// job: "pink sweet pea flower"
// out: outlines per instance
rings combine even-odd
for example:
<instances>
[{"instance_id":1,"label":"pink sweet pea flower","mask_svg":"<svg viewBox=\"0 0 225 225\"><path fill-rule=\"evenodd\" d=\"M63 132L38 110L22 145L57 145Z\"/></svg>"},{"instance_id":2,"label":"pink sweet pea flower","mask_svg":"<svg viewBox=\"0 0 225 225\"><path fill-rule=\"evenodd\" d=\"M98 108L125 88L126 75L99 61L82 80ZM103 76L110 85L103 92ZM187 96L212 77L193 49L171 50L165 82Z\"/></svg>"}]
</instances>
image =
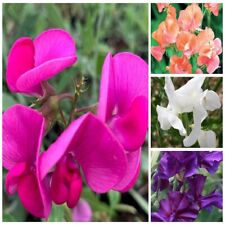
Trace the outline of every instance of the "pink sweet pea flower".
<instances>
[{"instance_id":1,"label":"pink sweet pea flower","mask_svg":"<svg viewBox=\"0 0 225 225\"><path fill-rule=\"evenodd\" d=\"M56 164L56 168L53 173L52 180L57 179L57 182L52 182L51 190L54 202L58 204L66 202L69 207L77 204L77 200L80 195L81 189L79 183L72 188L73 179L70 178L65 180L72 166L76 172L80 169L83 173L90 188L94 191L100 193L104 193L112 189L122 191L126 191L134 185L138 176L140 168L141 146L144 142L147 129L148 120L148 65L139 57L129 53L121 53L113 57L109 53L104 63L101 83L98 116L88 113L75 120L42 155L40 161L40 168L42 178L46 176L49 172ZM76 200L70 201L69 193L71 193L75 196L71 197ZM68 161L72 163L69 167L67 163L63 164L62 162ZM54 197L54 192L60 196Z\"/></svg>"},{"instance_id":2,"label":"pink sweet pea flower","mask_svg":"<svg viewBox=\"0 0 225 225\"><path fill-rule=\"evenodd\" d=\"M78 203L72 210L72 221L77 222L90 222L92 218L92 211L90 206L87 201L86 201L82 199L80 199Z\"/></svg>"},{"instance_id":3,"label":"pink sweet pea flower","mask_svg":"<svg viewBox=\"0 0 225 225\"><path fill-rule=\"evenodd\" d=\"M6 79L9 89L13 92L17 92L24 93L30 95L37 95L42 96L43 94L41 83L51 78L64 69L70 66L75 63L77 58L76 53L75 43L73 39L70 34L61 29L50 29L43 32L33 40L28 37L23 37L18 39L13 45L9 53L6 71Z\"/></svg>"},{"instance_id":4,"label":"pink sweet pea flower","mask_svg":"<svg viewBox=\"0 0 225 225\"><path fill-rule=\"evenodd\" d=\"M220 5L220 3L206 3L204 4L205 8L206 8L216 16L218 16L219 9Z\"/></svg>"},{"instance_id":5,"label":"pink sweet pea flower","mask_svg":"<svg viewBox=\"0 0 225 225\"><path fill-rule=\"evenodd\" d=\"M103 66L100 90L100 94L97 115L110 129L123 146L125 150L128 162L126 174L121 182L112 189L120 191L127 191L134 185L138 177L140 166L141 150L141 146L144 142L148 126L148 66L146 62L139 57L130 53L120 53L113 56L109 53L106 58Z\"/></svg>"},{"instance_id":6,"label":"pink sweet pea flower","mask_svg":"<svg viewBox=\"0 0 225 225\"><path fill-rule=\"evenodd\" d=\"M67 203L68 207L72 208L77 204L82 189L81 186L81 174L83 173L90 188L94 191L100 193L105 193L114 187L123 177L126 171L127 165L127 160L123 148L119 142L117 141L112 133L97 117L90 113L87 113L82 116L70 124L69 126L45 152L43 152L40 158L40 170L41 178L44 178L56 164L56 168L52 174L51 192L53 201L57 204Z\"/></svg>"},{"instance_id":7,"label":"pink sweet pea flower","mask_svg":"<svg viewBox=\"0 0 225 225\"><path fill-rule=\"evenodd\" d=\"M151 53L154 58L158 61L161 61L164 53L165 53L165 49L160 46L152 46L151 49Z\"/></svg>"},{"instance_id":8,"label":"pink sweet pea flower","mask_svg":"<svg viewBox=\"0 0 225 225\"><path fill-rule=\"evenodd\" d=\"M6 177L5 186L8 194L13 194L17 192L24 207L33 215L40 218L47 218L51 209L51 202L49 192L48 178L40 179L39 166L39 154L45 126L44 117L38 112L28 107L20 105L14 105L3 114L3 166L9 171Z\"/></svg>"}]
</instances>

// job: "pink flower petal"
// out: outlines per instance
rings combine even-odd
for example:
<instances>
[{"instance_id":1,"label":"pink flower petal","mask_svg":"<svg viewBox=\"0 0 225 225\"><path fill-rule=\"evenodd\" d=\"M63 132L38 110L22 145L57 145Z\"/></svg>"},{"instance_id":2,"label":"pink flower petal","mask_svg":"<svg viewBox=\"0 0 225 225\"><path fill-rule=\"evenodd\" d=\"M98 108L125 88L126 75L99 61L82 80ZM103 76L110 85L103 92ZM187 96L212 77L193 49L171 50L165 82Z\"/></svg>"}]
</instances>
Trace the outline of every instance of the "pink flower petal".
<instances>
[{"instance_id":1,"label":"pink flower petal","mask_svg":"<svg viewBox=\"0 0 225 225\"><path fill-rule=\"evenodd\" d=\"M45 217L49 215L46 215L45 208L46 210L40 191L39 183L38 181L35 173L30 173L24 176L23 176L18 185L18 194L23 205L31 214L37 217L42 218L47 218Z\"/></svg>"},{"instance_id":2,"label":"pink flower petal","mask_svg":"<svg viewBox=\"0 0 225 225\"><path fill-rule=\"evenodd\" d=\"M9 108L3 115L3 165L6 169L10 170L18 163L24 162L30 164L34 163L36 161L36 157L39 153L40 148L44 130L44 117L37 111L27 107L18 104Z\"/></svg>"},{"instance_id":3,"label":"pink flower petal","mask_svg":"<svg viewBox=\"0 0 225 225\"><path fill-rule=\"evenodd\" d=\"M216 38L214 41L214 47L216 51L217 56L218 55L222 53L222 49L221 44L222 46L221 41L219 38Z\"/></svg>"},{"instance_id":4,"label":"pink flower petal","mask_svg":"<svg viewBox=\"0 0 225 225\"><path fill-rule=\"evenodd\" d=\"M138 56L131 53L119 53L113 57L113 61L115 82L115 97L117 101L118 112L119 116L125 114L130 108L132 103L136 97L141 96L145 96L148 100L148 64L142 59Z\"/></svg>"},{"instance_id":5,"label":"pink flower petal","mask_svg":"<svg viewBox=\"0 0 225 225\"><path fill-rule=\"evenodd\" d=\"M87 201L86 201L82 199L80 199L80 200L74 209L73 208L72 215L72 220L75 222L90 222L92 218L92 211L90 206Z\"/></svg>"},{"instance_id":6,"label":"pink flower petal","mask_svg":"<svg viewBox=\"0 0 225 225\"><path fill-rule=\"evenodd\" d=\"M151 49L151 53L154 58L158 61L161 61L164 53L165 51L165 49L160 46L152 46Z\"/></svg>"},{"instance_id":7,"label":"pink flower petal","mask_svg":"<svg viewBox=\"0 0 225 225\"><path fill-rule=\"evenodd\" d=\"M19 39L13 44L13 45L9 53L8 58L6 73L6 79L9 89L13 92L20 92L20 91L17 86L17 82L21 75L28 71L34 67L34 47L33 42L30 38L24 37ZM28 92L40 94L41 95L42 94L42 90L40 84L29 89Z\"/></svg>"},{"instance_id":8,"label":"pink flower petal","mask_svg":"<svg viewBox=\"0 0 225 225\"><path fill-rule=\"evenodd\" d=\"M126 192L134 186L138 178L140 170L141 156L141 149L138 150L130 153L127 153L128 165L127 169L126 174L120 182L112 188L115 190L123 192Z\"/></svg>"},{"instance_id":9,"label":"pink flower petal","mask_svg":"<svg viewBox=\"0 0 225 225\"><path fill-rule=\"evenodd\" d=\"M210 75L211 74L218 68L219 68L219 62L220 64L219 57L216 55L215 57L209 60L207 67L207 71Z\"/></svg>"},{"instance_id":10,"label":"pink flower petal","mask_svg":"<svg viewBox=\"0 0 225 225\"><path fill-rule=\"evenodd\" d=\"M17 164L7 173L5 183L6 190L8 194L14 194L16 192L18 183L20 178L26 170L27 168L27 164L23 162Z\"/></svg>"},{"instance_id":11,"label":"pink flower petal","mask_svg":"<svg viewBox=\"0 0 225 225\"><path fill-rule=\"evenodd\" d=\"M75 54L76 54L75 42L74 41L72 36L67 32L62 29L50 29L48 30L43 32L38 36L36 37L34 41L35 51L35 66L39 66L44 63L48 61L54 60L59 58L63 58L72 57L76 58Z\"/></svg>"},{"instance_id":12,"label":"pink flower petal","mask_svg":"<svg viewBox=\"0 0 225 225\"><path fill-rule=\"evenodd\" d=\"M82 190L82 178L80 174L77 174L77 176L73 178L73 180L71 184L68 197L67 206L70 208L74 208L77 204L80 198Z\"/></svg>"},{"instance_id":13,"label":"pink flower petal","mask_svg":"<svg viewBox=\"0 0 225 225\"><path fill-rule=\"evenodd\" d=\"M21 76L18 80L17 85L18 89L22 92L25 92L35 86L39 84L43 81L45 81L51 78L66 68L72 65L76 60L75 56L70 56L72 57L57 58L50 61L47 61L39 66L36 67L28 71Z\"/></svg>"},{"instance_id":14,"label":"pink flower petal","mask_svg":"<svg viewBox=\"0 0 225 225\"><path fill-rule=\"evenodd\" d=\"M111 120L110 126L113 132L118 139L127 151L134 151L136 150L144 143L148 126L148 101L146 97L142 96L140 96L135 99L132 104L129 111L123 116L115 116L112 121Z\"/></svg>"},{"instance_id":15,"label":"pink flower petal","mask_svg":"<svg viewBox=\"0 0 225 225\"><path fill-rule=\"evenodd\" d=\"M115 105L115 98L114 93L115 89L114 85L113 66L112 60L113 61L112 55L113 54L109 53L106 58L104 62L101 79L100 92L98 107L98 111L97 113L99 118L103 121L105 122L111 119L113 109Z\"/></svg>"},{"instance_id":16,"label":"pink flower petal","mask_svg":"<svg viewBox=\"0 0 225 225\"><path fill-rule=\"evenodd\" d=\"M61 29L50 29L45 31L38 36L34 41L35 51L35 67L31 70L23 74L18 81L17 85L20 90L26 90L31 88L39 84L43 81L45 81L56 75L59 72L75 63L77 59L76 54L75 42L74 41L70 34Z\"/></svg>"},{"instance_id":17,"label":"pink flower petal","mask_svg":"<svg viewBox=\"0 0 225 225\"><path fill-rule=\"evenodd\" d=\"M71 124L50 147L42 156L40 165L41 177L45 176L47 173L64 154L66 152L73 152L77 161L83 170L86 179L88 184L93 191L101 193L106 192L110 189L122 179L126 171L127 163L123 147L119 144L105 124L92 114L91 113L87 113Z\"/></svg>"}]
</instances>

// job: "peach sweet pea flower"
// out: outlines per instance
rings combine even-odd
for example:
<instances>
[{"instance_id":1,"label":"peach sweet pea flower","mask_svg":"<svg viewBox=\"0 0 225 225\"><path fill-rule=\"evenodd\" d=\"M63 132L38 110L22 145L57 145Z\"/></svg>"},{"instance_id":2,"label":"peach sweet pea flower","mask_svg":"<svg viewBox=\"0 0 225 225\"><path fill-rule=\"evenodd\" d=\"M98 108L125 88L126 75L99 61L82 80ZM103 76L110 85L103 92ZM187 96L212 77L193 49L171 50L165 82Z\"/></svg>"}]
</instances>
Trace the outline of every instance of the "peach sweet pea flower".
<instances>
[{"instance_id":1,"label":"peach sweet pea flower","mask_svg":"<svg viewBox=\"0 0 225 225\"><path fill-rule=\"evenodd\" d=\"M213 41L209 41L206 45L202 46L199 52L199 56L197 60L197 64L200 66L204 64L207 68L207 72L211 74L218 68L219 68L219 65L220 61L218 55L222 53L221 40L218 38L217 38Z\"/></svg>"},{"instance_id":2,"label":"peach sweet pea flower","mask_svg":"<svg viewBox=\"0 0 225 225\"><path fill-rule=\"evenodd\" d=\"M168 7L170 5L167 3L159 3L155 4L157 5L158 12L162 13L160 12L162 12L164 8Z\"/></svg>"},{"instance_id":3,"label":"peach sweet pea flower","mask_svg":"<svg viewBox=\"0 0 225 225\"><path fill-rule=\"evenodd\" d=\"M152 46L151 49L151 53L154 58L158 61L161 61L164 53L165 51L165 49L159 46Z\"/></svg>"},{"instance_id":4,"label":"peach sweet pea flower","mask_svg":"<svg viewBox=\"0 0 225 225\"><path fill-rule=\"evenodd\" d=\"M197 40L197 36L194 34L187 31L182 31L178 34L176 42L177 49L180 51L183 51L183 54L189 58L191 55L196 53Z\"/></svg>"},{"instance_id":5,"label":"peach sweet pea flower","mask_svg":"<svg viewBox=\"0 0 225 225\"><path fill-rule=\"evenodd\" d=\"M180 13L178 20L179 25L182 30L187 31L194 31L198 28L200 27L203 18L203 14L198 4L192 3L194 4L189 5L185 10L181 10Z\"/></svg>"},{"instance_id":6,"label":"peach sweet pea flower","mask_svg":"<svg viewBox=\"0 0 225 225\"><path fill-rule=\"evenodd\" d=\"M184 56L179 57L175 55L170 58L170 66L167 66L166 69L172 74L191 74L192 72L192 66L189 62L187 57L183 55Z\"/></svg>"},{"instance_id":7,"label":"peach sweet pea flower","mask_svg":"<svg viewBox=\"0 0 225 225\"><path fill-rule=\"evenodd\" d=\"M214 39L214 33L211 28L207 28L206 26L205 30L202 30L197 37L197 43L198 48L197 51L199 54L199 56L197 60L197 64L200 66L202 65L206 65L207 69L207 72L211 74L212 73L219 67L219 59L218 55L222 53L221 40L218 38Z\"/></svg>"},{"instance_id":8,"label":"peach sweet pea flower","mask_svg":"<svg viewBox=\"0 0 225 225\"><path fill-rule=\"evenodd\" d=\"M178 22L175 16L176 14L175 8L171 6L168 13L167 17L166 17L165 21L161 22L157 30L153 32L152 36L159 44L162 48L164 48L168 46L169 44L174 43L176 42L176 38L179 32L179 27Z\"/></svg>"},{"instance_id":9,"label":"peach sweet pea flower","mask_svg":"<svg viewBox=\"0 0 225 225\"><path fill-rule=\"evenodd\" d=\"M216 16L218 16L219 9L220 5L220 3L205 3L204 5L206 9L207 9L211 12Z\"/></svg>"}]
</instances>

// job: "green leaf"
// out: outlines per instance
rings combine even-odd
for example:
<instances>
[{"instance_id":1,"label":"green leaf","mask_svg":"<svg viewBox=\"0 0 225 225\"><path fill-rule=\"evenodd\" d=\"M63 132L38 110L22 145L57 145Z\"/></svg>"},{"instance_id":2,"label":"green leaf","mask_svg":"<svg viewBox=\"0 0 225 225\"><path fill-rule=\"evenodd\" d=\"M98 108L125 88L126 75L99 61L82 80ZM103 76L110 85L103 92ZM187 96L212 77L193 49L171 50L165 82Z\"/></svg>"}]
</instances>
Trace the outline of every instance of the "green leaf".
<instances>
[{"instance_id":1,"label":"green leaf","mask_svg":"<svg viewBox=\"0 0 225 225\"><path fill-rule=\"evenodd\" d=\"M118 204L115 208L116 210L120 212L124 212L134 214L136 213L136 210L133 206L125 204Z\"/></svg>"},{"instance_id":2,"label":"green leaf","mask_svg":"<svg viewBox=\"0 0 225 225\"><path fill-rule=\"evenodd\" d=\"M147 200L146 200L136 191L132 189L132 190L129 191L129 192L131 195L142 209L144 210L144 212L148 214L149 213L148 204Z\"/></svg>"}]
</instances>

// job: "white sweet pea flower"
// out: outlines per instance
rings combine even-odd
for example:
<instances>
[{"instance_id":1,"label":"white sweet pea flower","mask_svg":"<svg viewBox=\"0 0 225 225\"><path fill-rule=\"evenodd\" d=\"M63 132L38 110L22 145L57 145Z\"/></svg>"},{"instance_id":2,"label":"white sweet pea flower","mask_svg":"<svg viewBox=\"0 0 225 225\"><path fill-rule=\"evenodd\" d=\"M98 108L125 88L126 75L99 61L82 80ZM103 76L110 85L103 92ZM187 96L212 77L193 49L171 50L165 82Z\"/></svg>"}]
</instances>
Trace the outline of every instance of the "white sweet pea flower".
<instances>
[{"instance_id":1,"label":"white sweet pea flower","mask_svg":"<svg viewBox=\"0 0 225 225\"><path fill-rule=\"evenodd\" d=\"M217 146L216 136L215 132L211 131L213 130L205 131L201 130L200 133L199 138L198 136L198 141L201 148L216 148Z\"/></svg>"},{"instance_id":2,"label":"white sweet pea flower","mask_svg":"<svg viewBox=\"0 0 225 225\"><path fill-rule=\"evenodd\" d=\"M183 143L185 147L189 147L195 144L195 142L199 139L200 148L202 145L203 147L204 137L210 137L210 143L215 144L212 133L207 132L201 130L201 125L204 120L208 115L207 111L213 111L221 107L220 99L216 92L210 90L206 90L203 92L202 88L205 78L203 77L197 77L193 78L180 88L175 90L174 86L170 77L165 77L165 86L164 88L168 98L169 102L167 108L157 106L158 121L159 119L161 129L166 130L170 129L172 127L178 130L182 136L186 136ZM187 137L186 135L186 131L181 120L179 119L178 115L182 113L189 113L193 111L193 117L194 121L193 128L190 134Z\"/></svg>"},{"instance_id":3,"label":"white sweet pea flower","mask_svg":"<svg viewBox=\"0 0 225 225\"><path fill-rule=\"evenodd\" d=\"M157 108L158 120L159 120L161 129L166 130L170 129L172 126L175 129L179 130L179 132L181 136L185 136L186 135L186 131L184 127L182 122L175 113L170 110L168 109L170 108L165 108L158 105L157 104Z\"/></svg>"}]
</instances>

